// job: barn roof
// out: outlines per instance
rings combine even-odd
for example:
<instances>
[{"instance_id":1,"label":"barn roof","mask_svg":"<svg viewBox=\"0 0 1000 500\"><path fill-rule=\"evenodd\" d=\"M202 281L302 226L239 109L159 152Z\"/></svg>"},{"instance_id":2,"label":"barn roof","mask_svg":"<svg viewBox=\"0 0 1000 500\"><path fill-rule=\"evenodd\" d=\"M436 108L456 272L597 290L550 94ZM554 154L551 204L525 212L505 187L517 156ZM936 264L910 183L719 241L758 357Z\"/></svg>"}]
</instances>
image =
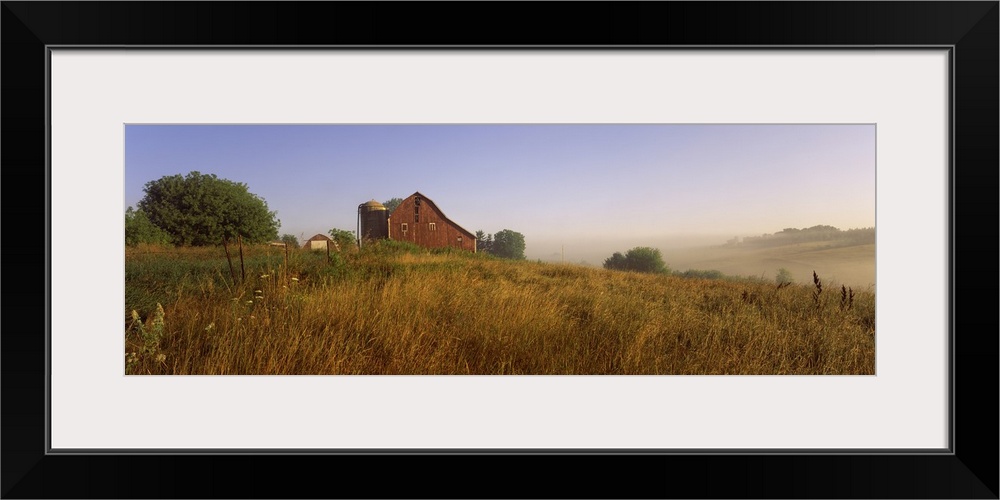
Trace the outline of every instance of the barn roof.
<instances>
[{"instance_id":1,"label":"barn roof","mask_svg":"<svg viewBox=\"0 0 1000 500\"><path fill-rule=\"evenodd\" d=\"M328 240L333 241L331 240L333 239L326 235L322 234L317 234L306 240L309 241L323 241Z\"/></svg>"},{"instance_id":2,"label":"barn roof","mask_svg":"<svg viewBox=\"0 0 1000 500\"><path fill-rule=\"evenodd\" d=\"M444 220L448 222L456 228L470 236L470 237L475 238L475 234L465 229L446 216L442 210L430 199L418 191L410 195L407 199L417 196L420 196L424 202L430 203L441 215ZM390 217L391 220L391 214Z\"/></svg>"}]
</instances>

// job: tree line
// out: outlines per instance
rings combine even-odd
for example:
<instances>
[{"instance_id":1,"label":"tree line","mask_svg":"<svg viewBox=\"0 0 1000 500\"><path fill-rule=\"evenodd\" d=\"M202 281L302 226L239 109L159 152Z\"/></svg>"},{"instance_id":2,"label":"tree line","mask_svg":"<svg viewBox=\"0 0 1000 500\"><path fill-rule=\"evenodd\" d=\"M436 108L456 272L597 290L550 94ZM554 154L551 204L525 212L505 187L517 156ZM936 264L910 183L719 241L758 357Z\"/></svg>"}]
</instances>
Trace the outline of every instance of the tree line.
<instances>
[{"instance_id":1,"label":"tree line","mask_svg":"<svg viewBox=\"0 0 1000 500\"><path fill-rule=\"evenodd\" d=\"M826 241L835 246L842 246L868 244L875 243L875 227L855 228L844 230L828 225L817 225L806 228L785 228L773 234L763 234L759 236L745 237L739 244L745 246L765 247L807 242ZM730 241L735 244L735 239Z\"/></svg>"}]
</instances>

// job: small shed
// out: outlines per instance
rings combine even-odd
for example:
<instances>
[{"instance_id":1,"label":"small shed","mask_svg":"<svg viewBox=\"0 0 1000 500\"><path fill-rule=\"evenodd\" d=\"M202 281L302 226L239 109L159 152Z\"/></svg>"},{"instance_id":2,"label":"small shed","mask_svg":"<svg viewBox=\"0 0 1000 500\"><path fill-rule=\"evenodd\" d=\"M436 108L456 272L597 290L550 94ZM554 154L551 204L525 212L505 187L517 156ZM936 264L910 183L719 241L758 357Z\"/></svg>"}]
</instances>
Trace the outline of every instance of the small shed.
<instances>
[{"instance_id":1,"label":"small shed","mask_svg":"<svg viewBox=\"0 0 1000 500\"><path fill-rule=\"evenodd\" d=\"M313 250L326 250L328 244L332 244L336 246L332 239L329 236L321 234L316 234L310 238L304 243L303 248Z\"/></svg>"}]
</instances>

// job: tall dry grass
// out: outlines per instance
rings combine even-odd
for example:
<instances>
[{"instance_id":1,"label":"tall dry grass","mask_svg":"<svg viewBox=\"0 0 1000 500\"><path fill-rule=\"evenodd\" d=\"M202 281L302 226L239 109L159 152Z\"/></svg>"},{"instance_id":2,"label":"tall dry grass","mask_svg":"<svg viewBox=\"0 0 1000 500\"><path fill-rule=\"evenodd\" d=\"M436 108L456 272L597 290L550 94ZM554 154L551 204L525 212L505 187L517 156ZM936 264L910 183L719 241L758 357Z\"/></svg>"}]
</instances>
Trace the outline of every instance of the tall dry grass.
<instances>
[{"instance_id":1,"label":"tall dry grass","mask_svg":"<svg viewBox=\"0 0 1000 500\"><path fill-rule=\"evenodd\" d=\"M696 279L603 270L567 265L504 261L465 253L433 253L398 244L386 244L326 260L326 255L297 251L287 267L260 247L249 253L253 271L243 283L231 280L225 258L210 250L191 250L169 255L138 251L126 256L126 372L140 374L831 374L873 374L875 362L875 292L854 290L849 309L838 294L818 293L816 286Z\"/></svg>"}]
</instances>

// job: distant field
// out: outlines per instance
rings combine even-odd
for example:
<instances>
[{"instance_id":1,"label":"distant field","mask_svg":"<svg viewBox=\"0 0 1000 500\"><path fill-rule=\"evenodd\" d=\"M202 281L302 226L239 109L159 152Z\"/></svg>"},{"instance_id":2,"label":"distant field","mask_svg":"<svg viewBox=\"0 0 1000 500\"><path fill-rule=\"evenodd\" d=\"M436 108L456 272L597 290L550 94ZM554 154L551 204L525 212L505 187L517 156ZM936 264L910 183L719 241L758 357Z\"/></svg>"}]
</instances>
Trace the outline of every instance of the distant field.
<instances>
[{"instance_id":1,"label":"distant field","mask_svg":"<svg viewBox=\"0 0 1000 500\"><path fill-rule=\"evenodd\" d=\"M763 280L710 280L603 270L581 266L505 260L464 252L431 252L396 242L385 242L341 255L291 250L286 268L284 252L273 247L245 248L243 267L233 251L231 267L221 248L179 249L148 247L126 250L124 341L125 371L130 374L640 374L874 374L875 359L875 290L852 288L852 296L833 283L835 265L847 267L864 256L865 250L775 249L752 256L722 251L692 266L729 272L757 258L769 268L787 267L798 277L798 285L776 287L771 270ZM803 254L830 267L816 267L822 281L821 292L802 271ZM671 268L684 269L673 260Z\"/></svg>"},{"instance_id":2,"label":"distant field","mask_svg":"<svg viewBox=\"0 0 1000 500\"><path fill-rule=\"evenodd\" d=\"M865 289L875 285L875 244L869 244L829 248L831 244L824 242L810 242L769 248L737 247L711 247L668 251L664 257L672 269L682 271L688 269L712 269L733 275L748 275L774 279L778 269L786 268L799 283L811 282L813 270L830 282Z\"/></svg>"}]
</instances>

